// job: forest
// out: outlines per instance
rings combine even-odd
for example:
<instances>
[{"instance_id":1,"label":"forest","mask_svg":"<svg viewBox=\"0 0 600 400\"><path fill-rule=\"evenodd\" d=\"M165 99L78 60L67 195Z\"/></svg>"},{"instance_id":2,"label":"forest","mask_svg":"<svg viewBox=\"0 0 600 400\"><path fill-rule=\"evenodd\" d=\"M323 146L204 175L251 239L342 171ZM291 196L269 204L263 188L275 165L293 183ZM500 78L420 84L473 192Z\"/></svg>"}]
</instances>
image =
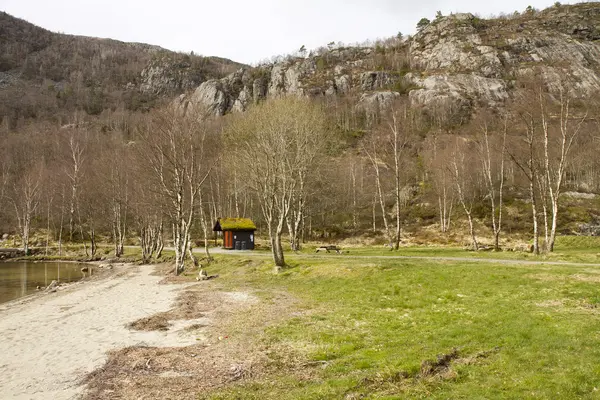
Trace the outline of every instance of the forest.
<instances>
[{"instance_id":1,"label":"forest","mask_svg":"<svg viewBox=\"0 0 600 400\"><path fill-rule=\"evenodd\" d=\"M113 257L122 257L126 246L140 246L144 261L159 259L165 247L173 248L178 272L189 258L194 261L192 247L205 246L215 237L211 226L220 217L251 217L278 267L285 266L284 248L297 251L310 242L388 246L393 252L408 244L457 245L470 250L518 250L540 254L553 252L557 235L599 235L600 151L600 103L595 84L596 8L593 3L568 6L557 5L542 11L532 9L485 20L467 13L420 21L415 37L398 36L351 48L334 42L307 55L305 45L296 53L250 69L229 60L169 52L154 46L56 34L2 13L0 118L0 230L2 246L62 255L65 245L82 246L87 258L97 258L98 245L111 243ZM538 37L537 43L510 36L526 28ZM435 45L447 36L455 50L443 55ZM505 60L490 64L482 50L501 53ZM438 69L447 55L455 64ZM591 25L571 29L572 20ZM537 54L546 54L544 63Z\"/></svg>"},{"instance_id":2,"label":"forest","mask_svg":"<svg viewBox=\"0 0 600 400\"><path fill-rule=\"evenodd\" d=\"M298 250L307 241L337 241L350 237L399 250L406 238L423 236L426 243L452 238L472 249L500 249L517 237L526 244L525 250L540 253L553 251L556 235L577 233L578 227L594 222L593 208L575 212L564 204L566 191L591 199L600 188L600 143L599 108L593 99L573 98L565 88L550 93L539 80L520 81L518 95L501 109L481 109L466 123L457 126L450 117L452 111L439 108L433 112L413 107L402 97L388 108L366 113L343 99L308 99L291 96L266 101L245 112L219 117L204 111L184 112L170 104L149 113L113 112L92 120L84 114L76 115L69 125L34 121L19 129L2 131L0 169L0 231L13 234L13 243L28 253L32 247L52 248L60 254L65 244L80 243L90 258L96 257L97 243L112 243L116 258L123 254L125 245L141 246L145 261L159 256L165 245L174 247L177 267L182 270L191 246L208 244L213 237L212 224L220 217L252 217L272 251L276 266L285 266L283 247Z\"/></svg>"}]
</instances>

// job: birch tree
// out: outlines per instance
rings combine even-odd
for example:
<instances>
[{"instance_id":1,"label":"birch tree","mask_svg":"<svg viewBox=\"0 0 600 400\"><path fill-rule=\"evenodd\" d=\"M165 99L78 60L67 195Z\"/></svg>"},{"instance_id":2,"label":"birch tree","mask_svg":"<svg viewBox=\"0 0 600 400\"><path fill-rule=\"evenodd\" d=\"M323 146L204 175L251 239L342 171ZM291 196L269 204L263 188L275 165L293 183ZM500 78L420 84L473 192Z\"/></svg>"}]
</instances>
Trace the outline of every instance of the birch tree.
<instances>
[{"instance_id":1,"label":"birch tree","mask_svg":"<svg viewBox=\"0 0 600 400\"><path fill-rule=\"evenodd\" d=\"M271 101L255 107L245 114L240 116L232 123L227 132L227 151L230 156L229 160L238 171L238 176L244 176L247 184L258 198L263 216L269 235L274 264L277 270L285 266L285 261L281 239L286 223L290 223L291 242L297 243L298 229L305 215L306 197L306 181L313 172L315 158L327 141L324 123L325 119L322 109L306 100L289 97ZM288 219L293 208L293 218Z\"/></svg>"},{"instance_id":2,"label":"birch tree","mask_svg":"<svg viewBox=\"0 0 600 400\"><path fill-rule=\"evenodd\" d=\"M25 170L18 181L14 183L13 190L12 201L15 211L21 236L24 254L28 255L30 250L29 243L32 219L39 206L40 201L42 178L42 170L40 165L33 165Z\"/></svg>"},{"instance_id":3,"label":"birch tree","mask_svg":"<svg viewBox=\"0 0 600 400\"><path fill-rule=\"evenodd\" d=\"M30 235L32 228L32 221L39 206L41 198L42 182L44 167L44 160L41 156L43 152L43 145L35 146L28 145L27 141L37 138L37 134L28 133L21 136L11 138L8 146L9 152L4 162L8 164L5 170L8 176L3 184L7 188L4 196L8 198L12 206L19 233L21 237L22 247L25 254L29 254L30 248Z\"/></svg>"},{"instance_id":4,"label":"birch tree","mask_svg":"<svg viewBox=\"0 0 600 400\"><path fill-rule=\"evenodd\" d=\"M452 172L448 167L451 163L452 157L450 144L451 140L450 136L434 133L424 142L423 149L423 156L426 167L429 182L432 186L437 201L440 232L445 233L450 230L452 215L455 203L455 185Z\"/></svg>"},{"instance_id":5,"label":"birch tree","mask_svg":"<svg viewBox=\"0 0 600 400\"><path fill-rule=\"evenodd\" d=\"M581 128L587 117L587 113L580 116L574 116L571 107L571 100L568 96L565 89L561 87L559 95L558 127L552 125L552 115L549 110L548 98L541 92L539 94L540 120L543 136L543 177L545 181L543 185L545 196L550 202L551 227L549 233L547 228L545 247L546 252L553 252L555 243L559 211L559 201L566 168L570 160L571 149L580 132ZM547 214L544 212L545 219Z\"/></svg>"},{"instance_id":6,"label":"birch tree","mask_svg":"<svg viewBox=\"0 0 600 400\"><path fill-rule=\"evenodd\" d=\"M467 139L461 138L457 138L452 160L450 167L453 176L458 199L467 217L472 245L473 250L479 250L479 245L475 230L473 214L473 208L478 197L478 193L477 189L478 185L474 166L472 160L469 156L473 150L472 146Z\"/></svg>"},{"instance_id":7,"label":"birch tree","mask_svg":"<svg viewBox=\"0 0 600 400\"><path fill-rule=\"evenodd\" d=\"M68 138L68 145L65 163L65 171L70 183L70 191L71 193L69 207L69 241L73 241L76 214L79 205L78 201L79 189L82 180L84 176L83 171L85 160L85 147L84 142L79 135L81 133L76 131L74 132L70 132Z\"/></svg>"},{"instance_id":8,"label":"birch tree","mask_svg":"<svg viewBox=\"0 0 600 400\"><path fill-rule=\"evenodd\" d=\"M171 224L175 254L175 273L179 274L183 271L191 237L191 229L194 223L199 194L212 168L209 156L210 152L209 145L212 138L208 122L199 114L193 115L189 114L183 117L174 110L168 109L156 113L140 130L138 148L140 159L144 162L143 167L151 172L150 184L162 198L166 213Z\"/></svg>"},{"instance_id":9,"label":"birch tree","mask_svg":"<svg viewBox=\"0 0 600 400\"><path fill-rule=\"evenodd\" d=\"M503 203L504 197L506 140L508 127L508 120L505 116L499 128L501 137L492 136L490 132L493 122L493 118L488 115L484 115L479 125L480 133L478 139L478 145L483 175L487 192L487 197L490 203L490 214L494 239L494 250L499 252L500 248L499 242L502 229Z\"/></svg>"},{"instance_id":10,"label":"birch tree","mask_svg":"<svg viewBox=\"0 0 600 400\"><path fill-rule=\"evenodd\" d=\"M111 230L115 257L120 257L124 251L124 243L126 238L130 198L130 169L132 163L130 159L128 146L118 141L107 144L102 156L100 168L102 169L101 180L105 183L102 194L105 200L108 205Z\"/></svg>"},{"instance_id":11,"label":"birch tree","mask_svg":"<svg viewBox=\"0 0 600 400\"><path fill-rule=\"evenodd\" d=\"M412 130L410 113L406 105L399 104L386 114L382 123L370 138L363 142L362 149L370 161L375 174L376 194L382 214L386 234L392 250L398 250L400 245L402 224L401 217L402 205L404 201L403 190L403 173L405 166L404 154L408 148ZM394 204L393 218L395 222L393 226L387 215L387 194L384 185L384 172L391 174L392 188L392 197Z\"/></svg>"}]
</instances>

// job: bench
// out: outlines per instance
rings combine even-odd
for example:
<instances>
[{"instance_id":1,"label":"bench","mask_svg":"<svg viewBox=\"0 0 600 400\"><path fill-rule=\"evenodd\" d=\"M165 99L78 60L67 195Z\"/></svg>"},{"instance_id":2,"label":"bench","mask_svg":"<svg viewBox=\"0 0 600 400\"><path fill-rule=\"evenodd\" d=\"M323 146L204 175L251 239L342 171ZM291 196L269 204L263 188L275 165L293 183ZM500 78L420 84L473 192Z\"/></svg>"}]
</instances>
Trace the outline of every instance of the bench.
<instances>
[{"instance_id":1,"label":"bench","mask_svg":"<svg viewBox=\"0 0 600 400\"><path fill-rule=\"evenodd\" d=\"M328 254L330 251L334 251L338 253L339 254L341 254L341 248L335 245L324 245L317 247L317 248L315 252L318 253L318 252L323 250L327 252Z\"/></svg>"}]
</instances>

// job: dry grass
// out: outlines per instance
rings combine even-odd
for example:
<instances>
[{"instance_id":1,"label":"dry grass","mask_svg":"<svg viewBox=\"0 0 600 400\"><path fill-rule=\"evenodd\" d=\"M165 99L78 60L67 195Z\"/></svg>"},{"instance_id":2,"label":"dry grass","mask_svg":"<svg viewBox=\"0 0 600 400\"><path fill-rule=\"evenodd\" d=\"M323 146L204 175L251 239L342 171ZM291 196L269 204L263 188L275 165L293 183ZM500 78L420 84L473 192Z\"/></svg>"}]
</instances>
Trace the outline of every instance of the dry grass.
<instances>
[{"instance_id":1,"label":"dry grass","mask_svg":"<svg viewBox=\"0 0 600 400\"><path fill-rule=\"evenodd\" d=\"M134 321L127 325L128 328L141 331L167 331L171 325L170 321L181 320L188 320L197 319L203 317L205 312L210 309L209 299L204 298L203 294L200 288L183 291L178 297L174 308L166 312L159 313Z\"/></svg>"},{"instance_id":2,"label":"dry grass","mask_svg":"<svg viewBox=\"0 0 600 400\"><path fill-rule=\"evenodd\" d=\"M180 348L131 347L110 352L107 364L85 377L88 390L85 399L197 399L200 393L251 379L259 379L284 367L299 376L310 374L311 367L305 365L293 349L281 349L282 345L271 346L265 345L263 339L265 329L294 314L295 299L284 292L271 293L267 299L244 291L226 292L214 282L204 282L183 291L178 298L175 306L169 311L133 322L129 327L140 330L168 330L172 321L185 319L190 320L210 314L210 325L196 324L189 326L186 330L200 332L208 339L196 345Z\"/></svg>"}]
</instances>

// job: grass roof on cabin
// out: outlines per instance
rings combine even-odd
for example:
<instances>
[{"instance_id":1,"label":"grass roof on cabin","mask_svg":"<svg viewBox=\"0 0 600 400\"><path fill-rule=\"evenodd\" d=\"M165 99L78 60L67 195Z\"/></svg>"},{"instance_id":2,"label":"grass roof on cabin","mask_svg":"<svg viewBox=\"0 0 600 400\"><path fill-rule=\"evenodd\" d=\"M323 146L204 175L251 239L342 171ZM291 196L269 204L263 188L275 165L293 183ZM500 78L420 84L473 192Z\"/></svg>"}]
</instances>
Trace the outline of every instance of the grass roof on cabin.
<instances>
[{"instance_id":1,"label":"grass roof on cabin","mask_svg":"<svg viewBox=\"0 0 600 400\"><path fill-rule=\"evenodd\" d=\"M239 231L246 230L257 230L256 226L252 220L247 218L221 218L219 221L222 230L232 231L239 230Z\"/></svg>"}]
</instances>

